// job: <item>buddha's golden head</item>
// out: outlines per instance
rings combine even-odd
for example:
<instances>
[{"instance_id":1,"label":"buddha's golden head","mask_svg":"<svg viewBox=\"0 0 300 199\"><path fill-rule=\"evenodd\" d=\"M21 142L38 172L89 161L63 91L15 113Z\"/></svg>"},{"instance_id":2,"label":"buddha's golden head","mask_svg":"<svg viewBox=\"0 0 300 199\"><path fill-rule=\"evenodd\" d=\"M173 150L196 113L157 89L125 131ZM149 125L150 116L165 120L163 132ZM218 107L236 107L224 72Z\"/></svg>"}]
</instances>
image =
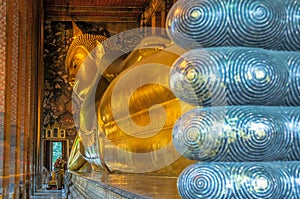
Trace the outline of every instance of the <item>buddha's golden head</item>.
<instances>
[{"instance_id":1,"label":"buddha's golden head","mask_svg":"<svg viewBox=\"0 0 300 199\"><path fill-rule=\"evenodd\" d=\"M68 50L66 57L65 64L65 68L67 72L68 76L68 80L71 86L73 86L74 91L78 94L89 86L94 78L97 71L97 64L95 59L99 59L100 55L98 54L104 54L104 52L101 43L107 38L101 35L83 34L78 28L74 22L73 23L74 34L73 40Z\"/></svg>"}]
</instances>

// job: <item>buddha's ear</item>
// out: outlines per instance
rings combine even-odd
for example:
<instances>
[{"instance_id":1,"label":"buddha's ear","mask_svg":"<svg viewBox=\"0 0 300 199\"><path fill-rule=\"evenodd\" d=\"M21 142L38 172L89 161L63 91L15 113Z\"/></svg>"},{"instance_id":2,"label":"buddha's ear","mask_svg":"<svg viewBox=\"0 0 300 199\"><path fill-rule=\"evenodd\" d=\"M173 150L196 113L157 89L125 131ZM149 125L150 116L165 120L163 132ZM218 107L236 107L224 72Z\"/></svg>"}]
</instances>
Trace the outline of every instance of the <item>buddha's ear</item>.
<instances>
[{"instance_id":1,"label":"buddha's ear","mask_svg":"<svg viewBox=\"0 0 300 199\"><path fill-rule=\"evenodd\" d=\"M105 53L105 51L103 45L98 41L96 41L97 45L96 44L97 51L97 55L102 55L102 57Z\"/></svg>"},{"instance_id":2,"label":"buddha's ear","mask_svg":"<svg viewBox=\"0 0 300 199\"><path fill-rule=\"evenodd\" d=\"M74 38L78 37L83 34L79 27L78 27L73 19L72 20L73 32L73 36Z\"/></svg>"},{"instance_id":3,"label":"buddha's ear","mask_svg":"<svg viewBox=\"0 0 300 199\"><path fill-rule=\"evenodd\" d=\"M105 53L105 51L103 45L100 43L102 42L96 41L97 45L96 46L94 54L95 52L95 60L97 65L99 66L102 58Z\"/></svg>"}]
</instances>

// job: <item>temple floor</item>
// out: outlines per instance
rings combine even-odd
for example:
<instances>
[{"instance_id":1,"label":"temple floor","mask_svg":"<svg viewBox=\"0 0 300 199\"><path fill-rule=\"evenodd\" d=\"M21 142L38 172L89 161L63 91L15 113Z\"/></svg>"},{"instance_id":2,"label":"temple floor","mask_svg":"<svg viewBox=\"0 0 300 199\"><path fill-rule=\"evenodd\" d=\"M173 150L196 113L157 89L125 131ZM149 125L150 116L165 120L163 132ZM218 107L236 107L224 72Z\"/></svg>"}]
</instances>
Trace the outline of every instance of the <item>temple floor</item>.
<instances>
[{"instance_id":1,"label":"temple floor","mask_svg":"<svg viewBox=\"0 0 300 199\"><path fill-rule=\"evenodd\" d=\"M65 190L51 190L41 189L36 192L35 192L33 196L30 196L30 199L65 199L66 197L64 191Z\"/></svg>"},{"instance_id":2,"label":"temple floor","mask_svg":"<svg viewBox=\"0 0 300 199\"><path fill-rule=\"evenodd\" d=\"M180 197L177 191L177 187L176 185L177 181L177 177L170 177L152 176L136 174L109 174L100 172L86 173L68 172L65 179L66 193L68 196L68 198L103 198L107 199L112 198L157 198L161 199L166 198L170 198L175 199Z\"/></svg>"}]
</instances>

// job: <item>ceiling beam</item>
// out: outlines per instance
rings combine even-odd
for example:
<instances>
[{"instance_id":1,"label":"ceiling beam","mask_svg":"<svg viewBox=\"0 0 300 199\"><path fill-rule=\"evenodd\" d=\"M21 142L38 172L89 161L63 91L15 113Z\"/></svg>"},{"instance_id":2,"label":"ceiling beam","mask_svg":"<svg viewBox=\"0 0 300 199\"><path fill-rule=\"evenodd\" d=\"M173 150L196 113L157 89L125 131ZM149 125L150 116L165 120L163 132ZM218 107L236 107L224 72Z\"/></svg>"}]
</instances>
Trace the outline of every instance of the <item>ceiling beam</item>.
<instances>
[{"instance_id":1,"label":"ceiling beam","mask_svg":"<svg viewBox=\"0 0 300 199\"><path fill-rule=\"evenodd\" d=\"M97 22L103 22L110 23L108 22L126 23L136 23L138 22L138 18L136 17L121 17L103 16L73 16L73 17L65 15L47 15L45 19L45 20L56 21L72 21L72 20L76 21L80 21Z\"/></svg>"},{"instance_id":2,"label":"ceiling beam","mask_svg":"<svg viewBox=\"0 0 300 199\"><path fill-rule=\"evenodd\" d=\"M55 21L71 21L72 19L77 21L106 22L114 22L133 23L137 23L139 19L138 18L144 10L142 7L132 6L127 7L123 6L71 6L67 7L66 5L49 5L45 7L45 19Z\"/></svg>"},{"instance_id":3,"label":"ceiling beam","mask_svg":"<svg viewBox=\"0 0 300 199\"><path fill-rule=\"evenodd\" d=\"M75 6L57 5L50 5L45 7L45 12L71 12L69 13L75 12L77 13L82 12L86 13L87 12L106 12L110 13L115 12L122 12L126 13L131 12L140 12L140 13L144 11L142 7L131 6L127 7L119 6Z\"/></svg>"}]
</instances>

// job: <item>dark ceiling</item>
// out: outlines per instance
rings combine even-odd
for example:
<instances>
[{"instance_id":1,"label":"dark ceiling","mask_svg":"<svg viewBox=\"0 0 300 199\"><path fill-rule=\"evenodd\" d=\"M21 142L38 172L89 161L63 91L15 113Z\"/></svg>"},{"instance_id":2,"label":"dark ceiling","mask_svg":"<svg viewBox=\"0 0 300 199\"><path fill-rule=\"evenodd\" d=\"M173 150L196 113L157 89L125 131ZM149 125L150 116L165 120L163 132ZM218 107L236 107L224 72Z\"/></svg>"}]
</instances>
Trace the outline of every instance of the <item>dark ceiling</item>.
<instances>
[{"instance_id":1,"label":"dark ceiling","mask_svg":"<svg viewBox=\"0 0 300 199\"><path fill-rule=\"evenodd\" d=\"M138 22L139 18L151 0L44 0L45 18L50 20L57 21L68 21L72 19L76 21L76 20L85 21L110 22L125 22L129 23L134 22L134 23Z\"/></svg>"}]
</instances>

